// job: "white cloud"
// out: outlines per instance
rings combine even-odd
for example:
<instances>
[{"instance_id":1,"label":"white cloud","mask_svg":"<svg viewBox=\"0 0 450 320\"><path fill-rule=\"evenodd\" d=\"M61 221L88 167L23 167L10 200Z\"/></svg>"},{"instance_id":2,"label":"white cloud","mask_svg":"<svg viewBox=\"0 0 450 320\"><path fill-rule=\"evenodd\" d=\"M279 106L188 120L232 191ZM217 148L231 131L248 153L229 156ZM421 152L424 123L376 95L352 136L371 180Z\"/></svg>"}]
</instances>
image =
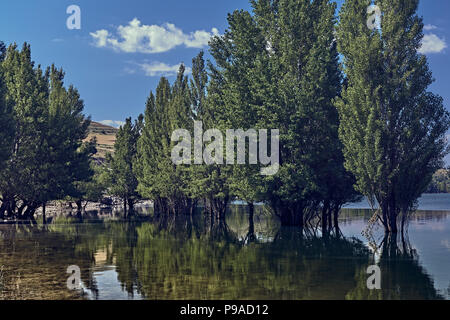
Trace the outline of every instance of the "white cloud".
<instances>
[{"instance_id":1,"label":"white cloud","mask_svg":"<svg viewBox=\"0 0 450 320\"><path fill-rule=\"evenodd\" d=\"M214 28L209 32L202 30L194 31L187 35L173 24L167 23L161 26L155 25L144 25L135 17L127 26L119 26L115 35L104 29L91 33L90 34L94 40L95 47L109 47L119 51L130 53L159 53L166 52L178 46L183 45L189 48L201 48L207 45L211 37L215 35L219 35L218 29Z\"/></svg>"},{"instance_id":2,"label":"white cloud","mask_svg":"<svg viewBox=\"0 0 450 320\"><path fill-rule=\"evenodd\" d=\"M164 63L158 62L152 62L154 63L149 63L139 64L139 65L146 75L151 77L158 76L172 76L177 74L181 65L181 64L172 65L172 66ZM185 74L191 73L191 68L187 67L186 67Z\"/></svg>"},{"instance_id":3,"label":"white cloud","mask_svg":"<svg viewBox=\"0 0 450 320\"><path fill-rule=\"evenodd\" d=\"M432 33L424 35L422 42L422 45L420 49L419 48L419 52L423 54L434 53L439 53L443 51L447 46L445 40L440 38L436 35Z\"/></svg>"},{"instance_id":4,"label":"white cloud","mask_svg":"<svg viewBox=\"0 0 450 320\"><path fill-rule=\"evenodd\" d=\"M119 127L124 125L126 123L123 121L107 120L102 120L104 121L99 121L99 123L110 126L117 128L119 128Z\"/></svg>"},{"instance_id":5,"label":"white cloud","mask_svg":"<svg viewBox=\"0 0 450 320\"><path fill-rule=\"evenodd\" d=\"M95 44L98 47L103 47L107 45L107 39L109 35L109 33L108 31L103 29L104 30L99 30L94 33L90 33L90 35L94 38Z\"/></svg>"},{"instance_id":6,"label":"white cloud","mask_svg":"<svg viewBox=\"0 0 450 320\"><path fill-rule=\"evenodd\" d=\"M429 31L437 29L437 26L431 25L432 24L428 24L424 26L424 30L427 31Z\"/></svg>"}]
</instances>

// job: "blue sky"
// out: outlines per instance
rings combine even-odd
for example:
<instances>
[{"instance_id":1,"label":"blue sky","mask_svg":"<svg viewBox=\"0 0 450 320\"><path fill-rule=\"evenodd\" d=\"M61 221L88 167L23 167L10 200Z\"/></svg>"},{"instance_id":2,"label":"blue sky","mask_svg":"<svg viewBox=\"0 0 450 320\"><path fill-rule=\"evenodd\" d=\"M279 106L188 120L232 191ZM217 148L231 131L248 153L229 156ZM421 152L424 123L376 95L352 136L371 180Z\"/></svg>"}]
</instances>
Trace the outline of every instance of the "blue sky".
<instances>
[{"instance_id":1,"label":"blue sky","mask_svg":"<svg viewBox=\"0 0 450 320\"><path fill-rule=\"evenodd\" d=\"M184 62L190 68L192 59L203 47L206 51L208 46L202 46L200 41L195 42L195 37L191 37L189 45L181 44L163 52L156 53L128 52L110 47L95 47L96 40L90 35L100 30L106 30L111 33L111 37L121 38L117 33L118 26L127 26L135 18L141 21L141 26L159 26L167 30L166 24L172 24L188 38L193 32L202 31L212 34L212 29L216 27L218 32L223 33L227 25L226 19L227 13L237 9L250 7L246 1L229 0L225 1L190 1L172 0L156 1L134 0L123 1L117 0L42 0L38 1L22 0L1 0L0 5L0 39L7 44L16 42L20 45L26 41L31 44L33 59L38 63L44 66L54 63L66 70L66 84L73 84L78 88L85 103L85 110L95 121L108 120L122 121L129 116L136 117L144 111L146 99L151 90L155 89L162 73L155 72L165 65L172 67ZM68 30L65 22L69 16L66 12L67 6L77 4L81 10L81 30ZM170 37L159 39L159 47L167 49L161 41L174 42Z\"/></svg>"},{"instance_id":2,"label":"blue sky","mask_svg":"<svg viewBox=\"0 0 450 320\"><path fill-rule=\"evenodd\" d=\"M161 75L170 76L181 62L190 67L192 58L203 48L207 49L206 45L208 37L215 33L223 33L227 26L226 15L236 9L250 9L248 0L232 0L222 1L200 0L193 1L167 0L161 1L151 0L42 0L38 1L20 0L2 0L0 6L0 39L9 44L16 41L20 46L25 41L31 43L33 59L44 66L54 63L66 70L66 83L75 85L79 90L85 102L85 111L96 121L122 121L129 116L135 117L144 110L145 102L150 90L154 90ZM448 46L450 39L450 0L422 0L419 14L423 16L426 25L427 55L436 81L430 89L444 97L446 106L450 109L450 50ZM65 10L72 4L80 6L81 12L81 30L70 30L65 26L68 15ZM142 41L144 36L152 37L151 46Z\"/></svg>"}]
</instances>

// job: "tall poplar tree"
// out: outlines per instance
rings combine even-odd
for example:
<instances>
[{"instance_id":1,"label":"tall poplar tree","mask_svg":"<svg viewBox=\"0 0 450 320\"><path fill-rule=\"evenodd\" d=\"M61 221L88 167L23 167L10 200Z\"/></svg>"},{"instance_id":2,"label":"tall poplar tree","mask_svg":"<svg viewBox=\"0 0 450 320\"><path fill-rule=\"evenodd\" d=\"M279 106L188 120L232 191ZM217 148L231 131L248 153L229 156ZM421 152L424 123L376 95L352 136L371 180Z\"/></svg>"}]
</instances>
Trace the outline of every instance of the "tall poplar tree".
<instances>
[{"instance_id":1,"label":"tall poplar tree","mask_svg":"<svg viewBox=\"0 0 450 320\"><path fill-rule=\"evenodd\" d=\"M131 118L127 118L125 124L119 129L114 147L115 151L113 156L108 155L107 160L110 165L110 176L109 174L110 190L111 194L118 196L123 200L125 215L128 213L132 214L134 209L134 203L140 198L137 191L138 181L133 167L135 163L137 154L137 143L141 133L143 118L142 114L133 125Z\"/></svg>"},{"instance_id":2,"label":"tall poplar tree","mask_svg":"<svg viewBox=\"0 0 450 320\"><path fill-rule=\"evenodd\" d=\"M403 228L409 214L414 211L417 200L425 190L432 178L433 173L442 166L442 160L447 151L446 147L445 134L450 124L450 115L444 108L442 98L428 91L428 87L433 81L432 75L429 69L426 56L419 53L423 36L423 21L417 14L419 0L383 0L375 1L382 13L380 28L369 29L367 25L369 0L347 0L341 10L337 35L339 50L343 57L342 65L346 78L342 96L336 103L340 116L340 137L343 143L347 167L357 178L356 188L369 198L373 206L377 200L381 209L377 216L384 226L387 232L394 233L398 231L398 219L400 215Z\"/></svg>"},{"instance_id":3,"label":"tall poplar tree","mask_svg":"<svg viewBox=\"0 0 450 320\"><path fill-rule=\"evenodd\" d=\"M2 63L5 57L6 53L6 48L3 42L0 41L0 173L3 169L5 164L4 163L11 155L13 138L14 134L13 120L12 107L10 103L8 105L6 102L6 85L3 73L3 67Z\"/></svg>"},{"instance_id":4,"label":"tall poplar tree","mask_svg":"<svg viewBox=\"0 0 450 320\"><path fill-rule=\"evenodd\" d=\"M251 80L251 72L255 67L258 55L265 54L265 41L264 36L249 12L242 10L237 10L228 15L228 28L223 36L213 38L210 44L210 50L216 65L209 64L211 79L208 88L208 111L212 122L210 126L221 129L225 138L227 129L240 130L245 131L258 129L258 116L251 90ZM226 176L226 183L222 183L222 190L214 191L222 195L222 200L226 194L229 201L232 197L245 201L249 204L250 214L253 214L253 202L261 200L263 187L263 180L260 174L260 166L256 164L249 164L249 138L245 138L246 143L245 156L245 164L237 164L235 154L232 161L234 164L214 170ZM237 141L234 141L233 151L235 151ZM227 156L224 149L225 160L228 164ZM221 177L216 173L217 178Z\"/></svg>"},{"instance_id":5,"label":"tall poplar tree","mask_svg":"<svg viewBox=\"0 0 450 320\"><path fill-rule=\"evenodd\" d=\"M156 96L151 92L147 102L142 133L138 143L138 155L135 169L138 181L138 191L144 197L154 200L155 214L175 214L192 212L194 203L189 185L190 169L186 166L174 164L171 157L173 148L177 142L172 141L172 133L178 129L185 129L193 133L193 113L188 82L185 72L185 68L183 64L179 70L176 80L172 86L164 76L160 81L156 91Z\"/></svg>"},{"instance_id":6,"label":"tall poplar tree","mask_svg":"<svg viewBox=\"0 0 450 320\"><path fill-rule=\"evenodd\" d=\"M0 179L0 188L2 195L2 205L9 215L15 215L25 218L30 218L35 209L40 205L36 198L38 191L36 187L40 178L38 173L41 166L41 157L44 153L42 142L45 136L46 120L48 116L48 74L44 73L40 67L35 68L31 56L30 46L25 43L21 51L17 50L15 43L8 48L5 59L2 64L6 92L5 96L6 104L12 107L13 113L14 136L10 159L2 172Z\"/></svg>"}]
</instances>

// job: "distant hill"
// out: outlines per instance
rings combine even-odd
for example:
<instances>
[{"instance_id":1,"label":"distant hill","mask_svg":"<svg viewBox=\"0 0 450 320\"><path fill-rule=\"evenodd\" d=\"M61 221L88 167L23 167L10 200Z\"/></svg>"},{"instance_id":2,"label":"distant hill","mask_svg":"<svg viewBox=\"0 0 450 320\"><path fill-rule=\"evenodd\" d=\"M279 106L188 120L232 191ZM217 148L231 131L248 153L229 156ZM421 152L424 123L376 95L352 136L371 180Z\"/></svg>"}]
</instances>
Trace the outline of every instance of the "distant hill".
<instances>
[{"instance_id":1,"label":"distant hill","mask_svg":"<svg viewBox=\"0 0 450 320\"><path fill-rule=\"evenodd\" d=\"M105 135L113 135L115 136L118 131L118 129L114 127L106 125L93 121L92 121L89 127L89 132L91 133Z\"/></svg>"},{"instance_id":2,"label":"distant hill","mask_svg":"<svg viewBox=\"0 0 450 320\"><path fill-rule=\"evenodd\" d=\"M88 130L89 134L86 140L88 141L95 137L97 140L97 153L94 158L101 160L104 160L106 153L114 153L114 144L116 140L116 136L118 129L113 127L96 122L92 121L90 125Z\"/></svg>"}]
</instances>

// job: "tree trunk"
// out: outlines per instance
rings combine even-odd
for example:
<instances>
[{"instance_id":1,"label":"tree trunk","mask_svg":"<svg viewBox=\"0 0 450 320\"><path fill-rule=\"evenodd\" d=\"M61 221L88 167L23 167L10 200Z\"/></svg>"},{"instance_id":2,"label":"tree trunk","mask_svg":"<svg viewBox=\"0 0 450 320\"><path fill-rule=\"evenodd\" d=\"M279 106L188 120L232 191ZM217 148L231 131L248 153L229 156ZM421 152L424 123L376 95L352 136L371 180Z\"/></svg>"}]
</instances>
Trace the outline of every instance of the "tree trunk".
<instances>
[{"instance_id":1,"label":"tree trunk","mask_svg":"<svg viewBox=\"0 0 450 320\"><path fill-rule=\"evenodd\" d=\"M397 223L397 214L396 216L395 212L391 212L391 214L389 218L389 232L395 234L398 232Z\"/></svg>"},{"instance_id":2,"label":"tree trunk","mask_svg":"<svg viewBox=\"0 0 450 320\"><path fill-rule=\"evenodd\" d=\"M125 198L123 199L124 211L124 217L127 218L127 198Z\"/></svg>"},{"instance_id":3,"label":"tree trunk","mask_svg":"<svg viewBox=\"0 0 450 320\"><path fill-rule=\"evenodd\" d=\"M328 227L331 233L332 225L332 219L333 211L331 207L330 207L328 211L327 217L328 219Z\"/></svg>"},{"instance_id":4,"label":"tree trunk","mask_svg":"<svg viewBox=\"0 0 450 320\"><path fill-rule=\"evenodd\" d=\"M77 209L77 214L81 214L82 212L82 200L78 200L76 201Z\"/></svg>"},{"instance_id":5,"label":"tree trunk","mask_svg":"<svg viewBox=\"0 0 450 320\"><path fill-rule=\"evenodd\" d=\"M7 203L3 201L1 206L0 207L0 219L4 219L5 218L5 214L7 206Z\"/></svg>"},{"instance_id":6,"label":"tree trunk","mask_svg":"<svg viewBox=\"0 0 450 320\"><path fill-rule=\"evenodd\" d=\"M23 214L20 218L24 220L30 220L33 224L37 224L35 218L34 219L34 214L36 210L37 206L33 204L28 204L28 205L24 213Z\"/></svg>"},{"instance_id":7,"label":"tree trunk","mask_svg":"<svg viewBox=\"0 0 450 320\"><path fill-rule=\"evenodd\" d=\"M254 223L254 203L252 202L248 202L249 214L249 228L247 236L247 242L249 243L254 242L256 237L255 238Z\"/></svg>"},{"instance_id":8,"label":"tree trunk","mask_svg":"<svg viewBox=\"0 0 450 320\"><path fill-rule=\"evenodd\" d=\"M129 199L127 200L129 211L128 209L129 213L129 217L130 216L134 214L134 201L133 199Z\"/></svg>"},{"instance_id":9,"label":"tree trunk","mask_svg":"<svg viewBox=\"0 0 450 320\"><path fill-rule=\"evenodd\" d=\"M45 202L42 206L43 223L45 225L47 224L46 219L46 204Z\"/></svg>"},{"instance_id":10,"label":"tree trunk","mask_svg":"<svg viewBox=\"0 0 450 320\"><path fill-rule=\"evenodd\" d=\"M12 218L15 217L15 205L16 207L15 200L12 198L10 199L5 200L7 204L7 215Z\"/></svg>"},{"instance_id":11,"label":"tree trunk","mask_svg":"<svg viewBox=\"0 0 450 320\"><path fill-rule=\"evenodd\" d=\"M211 207L211 211L214 217L219 221L225 220L225 216L226 212L228 206L229 198L227 195L224 199L210 199L209 202Z\"/></svg>"},{"instance_id":12,"label":"tree trunk","mask_svg":"<svg viewBox=\"0 0 450 320\"><path fill-rule=\"evenodd\" d=\"M287 206L282 207L279 211L280 213L280 217L281 225L284 226L288 226L303 227L304 225L304 221L303 217L304 213L303 211L303 207L299 205L295 205L291 207L285 207Z\"/></svg>"},{"instance_id":13,"label":"tree trunk","mask_svg":"<svg viewBox=\"0 0 450 320\"><path fill-rule=\"evenodd\" d=\"M326 201L323 206L322 211L322 216L321 220L322 226L322 234L324 234L328 232L328 228L327 224L328 222L329 206L330 206L328 202Z\"/></svg>"},{"instance_id":14,"label":"tree trunk","mask_svg":"<svg viewBox=\"0 0 450 320\"><path fill-rule=\"evenodd\" d=\"M340 208L334 208L333 213L334 223L334 227L336 231L337 235L339 230L339 225L338 220Z\"/></svg>"}]
</instances>

